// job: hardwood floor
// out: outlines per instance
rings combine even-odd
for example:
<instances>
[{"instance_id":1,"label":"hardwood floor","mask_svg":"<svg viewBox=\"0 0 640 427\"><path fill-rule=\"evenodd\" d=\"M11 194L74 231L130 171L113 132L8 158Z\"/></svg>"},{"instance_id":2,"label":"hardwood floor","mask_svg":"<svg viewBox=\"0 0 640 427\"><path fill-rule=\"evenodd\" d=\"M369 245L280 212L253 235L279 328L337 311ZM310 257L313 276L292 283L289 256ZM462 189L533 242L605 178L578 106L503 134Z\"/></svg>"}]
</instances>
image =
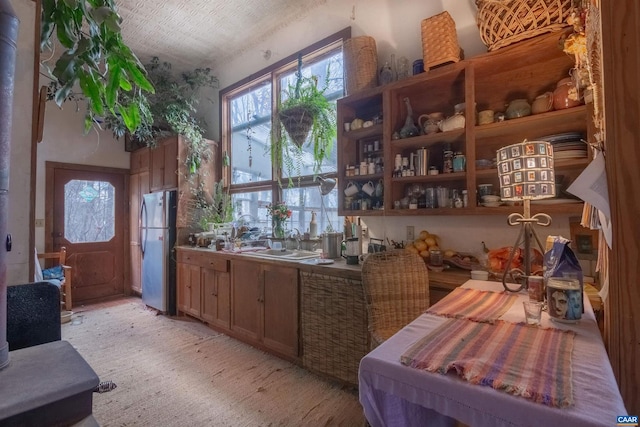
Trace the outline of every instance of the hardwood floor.
<instances>
[{"instance_id":1,"label":"hardwood floor","mask_svg":"<svg viewBox=\"0 0 640 427\"><path fill-rule=\"evenodd\" d=\"M158 314L144 305L138 297L128 297L75 308L72 322L62 325L62 337L73 345L94 369L102 381L113 381L118 387L107 393L94 395L94 416L102 426L160 425L247 426L290 425L295 426L361 426L365 423L357 392L328 381L295 365L216 332L200 322L186 317L170 317Z\"/></svg>"}]
</instances>

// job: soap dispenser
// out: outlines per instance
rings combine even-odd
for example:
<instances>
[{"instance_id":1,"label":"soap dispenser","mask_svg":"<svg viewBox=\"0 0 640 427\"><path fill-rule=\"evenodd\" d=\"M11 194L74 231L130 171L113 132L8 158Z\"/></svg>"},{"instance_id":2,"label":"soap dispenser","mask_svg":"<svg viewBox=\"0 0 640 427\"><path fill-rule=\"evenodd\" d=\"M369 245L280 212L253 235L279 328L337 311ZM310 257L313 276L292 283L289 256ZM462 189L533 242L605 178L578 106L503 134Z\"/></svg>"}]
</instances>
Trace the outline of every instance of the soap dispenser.
<instances>
[{"instance_id":1,"label":"soap dispenser","mask_svg":"<svg viewBox=\"0 0 640 427\"><path fill-rule=\"evenodd\" d=\"M311 220L309 224L309 229L310 239L317 239L317 226L316 215L315 211L311 211Z\"/></svg>"}]
</instances>

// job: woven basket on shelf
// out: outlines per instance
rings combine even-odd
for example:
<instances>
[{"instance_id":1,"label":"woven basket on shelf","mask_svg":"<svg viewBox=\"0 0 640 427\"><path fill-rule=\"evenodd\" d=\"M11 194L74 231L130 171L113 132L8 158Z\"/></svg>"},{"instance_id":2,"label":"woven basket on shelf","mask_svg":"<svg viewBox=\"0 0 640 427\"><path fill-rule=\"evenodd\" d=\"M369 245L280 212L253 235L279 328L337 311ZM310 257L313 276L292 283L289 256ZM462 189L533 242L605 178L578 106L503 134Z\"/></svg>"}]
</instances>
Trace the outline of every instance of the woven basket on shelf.
<instances>
[{"instance_id":1,"label":"woven basket on shelf","mask_svg":"<svg viewBox=\"0 0 640 427\"><path fill-rule=\"evenodd\" d=\"M571 10L571 0L475 0L478 7L477 22L481 38L490 51L496 50L511 44L548 32L558 31L568 25L565 21Z\"/></svg>"},{"instance_id":2,"label":"woven basket on shelf","mask_svg":"<svg viewBox=\"0 0 640 427\"><path fill-rule=\"evenodd\" d=\"M437 15L422 20L421 25L421 33L423 53L424 70L447 63L460 61L461 57L461 52L457 37L455 22L447 11L445 11Z\"/></svg>"},{"instance_id":3,"label":"woven basket on shelf","mask_svg":"<svg viewBox=\"0 0 640 427\"><path fill-rule=\"evenodd\" d=\"M377 83L377 52L375 39L369 36L360 36L351 38L346 40L343 45L344 70L346 81L346 94L350 95L364 89L376 87Z\"/></svg>"}]
</instances>

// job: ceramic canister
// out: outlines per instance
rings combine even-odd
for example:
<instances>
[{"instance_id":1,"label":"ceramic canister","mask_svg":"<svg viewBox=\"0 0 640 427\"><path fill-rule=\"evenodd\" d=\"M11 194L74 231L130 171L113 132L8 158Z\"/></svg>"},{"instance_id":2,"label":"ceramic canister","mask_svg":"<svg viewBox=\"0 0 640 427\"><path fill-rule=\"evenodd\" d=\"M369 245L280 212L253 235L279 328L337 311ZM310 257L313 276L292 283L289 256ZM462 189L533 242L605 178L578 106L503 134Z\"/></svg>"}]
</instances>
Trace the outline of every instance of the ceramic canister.
<instances>
[{"instance_id":1,"label":"ceramic canister","mask_svg":"<svg viewBox=\"0 0 640 427\"><path fill-rule=\"evenodd\" d=\"M547 280L547 294L548 313L552 320L567 323L574 323L581 319L582 312L583 308L582 303L582 293L579 279L552 277Z\"/></svg>"}]
</instances>

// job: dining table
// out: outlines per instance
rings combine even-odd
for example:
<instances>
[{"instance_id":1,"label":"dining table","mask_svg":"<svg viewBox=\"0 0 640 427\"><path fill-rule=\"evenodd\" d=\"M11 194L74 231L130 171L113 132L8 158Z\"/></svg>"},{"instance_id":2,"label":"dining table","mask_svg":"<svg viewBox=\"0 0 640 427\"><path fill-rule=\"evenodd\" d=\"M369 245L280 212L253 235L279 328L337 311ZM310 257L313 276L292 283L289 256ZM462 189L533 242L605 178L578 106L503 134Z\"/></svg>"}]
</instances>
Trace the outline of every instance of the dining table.
<instances>
[{"instance_id":1,"label":"dining table","mask_svg":"<svg viewBox=\"0 0 640 427\"><path fill-rule=\"evenodd\" d=\"M573 347L568 349L570 364L568 376L572 397L570 405L562 407L542 403L483 384L473 383L463 379L456 369L440 373L421 369L402 363L401 358L419 342L441 330L452 318L431 312L424 313L369 353L361 361L359 367L359 398L367 420L372 427L385 426L455 426L461 423L471 426L616 426L617 417L627 413L603 343L589 299L585 297L583 302L584 312L580 320L573 323L561 323L551 319L547 312L543 311L540 325L527 327L573 331ZM529 300L527 290L516 293L505 292L501 282L468 280L460 288L515 295L514 302L497 315L496 320L506 325L517 324L526 325L522 301ZM457 296L451 293L437 304L452 303ZM488 346L479 345L479 355ZM425 350L430 350L428 339Z\"/></svg>"}]
</instances>

